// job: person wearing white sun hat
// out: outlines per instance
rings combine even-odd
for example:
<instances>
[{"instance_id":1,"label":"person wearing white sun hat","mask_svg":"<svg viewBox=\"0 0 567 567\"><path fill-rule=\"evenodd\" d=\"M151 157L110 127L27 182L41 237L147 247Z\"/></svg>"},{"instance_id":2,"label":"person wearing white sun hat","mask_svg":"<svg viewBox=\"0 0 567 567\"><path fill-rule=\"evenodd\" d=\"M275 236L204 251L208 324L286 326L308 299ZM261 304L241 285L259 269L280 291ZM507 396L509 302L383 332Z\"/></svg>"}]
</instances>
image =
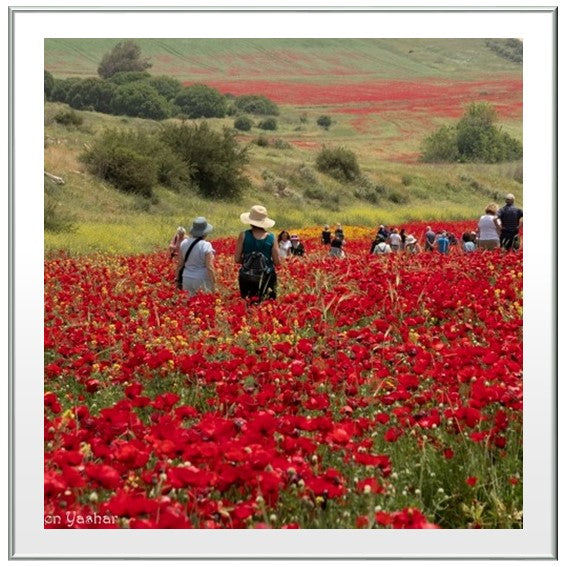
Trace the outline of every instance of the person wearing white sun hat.
<instances>
[{"instance_id":1,"label":"person wearing white sun hat","mask_svg":"<svg viewBox=\"0 0 567 567\"><path fill-rule=\"evenodd\" d=\"M193 220L191 229L189 229L189 237L184 240L180 245L178 266L179 270L183 269L182 276L182 289L189 292L189 295L193 295L199 291L207 293L214 293L216 282L214 263L214 257L215 251L211 243L204 239L213 230L213 226L203 217L198 217Z\"/></svg>"},{"instance_id":2,"label":"person wearing white sun hat","mask_svg":"<svg viewBox=\"0 0 567 567\"><path fill-rule=\"evenodd\" d=\"M250 226L250 228L240 233L237 240L234 257L237 264L243 265L239 272L239 290L242 298L254 298L259 302L265 297L271 299L276 299L277 276L275 268L280 265L280 259L277 241L273 233L266 230L275 226L275 221L269 218L266 208L261 205L254 205L249 212L241 213L240 218L241 222ZM259 252L264 257L265 275L258 281L251 279L244 269L245 260L249 259L253 254Z\"/></svg>"}]
</instances>

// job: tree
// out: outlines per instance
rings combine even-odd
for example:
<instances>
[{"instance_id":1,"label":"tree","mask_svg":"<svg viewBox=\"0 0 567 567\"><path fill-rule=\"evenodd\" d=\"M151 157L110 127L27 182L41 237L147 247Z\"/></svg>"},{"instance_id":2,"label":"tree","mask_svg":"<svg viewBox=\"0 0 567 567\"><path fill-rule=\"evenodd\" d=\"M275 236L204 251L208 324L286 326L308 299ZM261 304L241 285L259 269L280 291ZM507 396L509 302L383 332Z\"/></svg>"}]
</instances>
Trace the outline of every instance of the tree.
<instances>
[{"instance_id":1,"label":"tree","mask_svg":"<svg viewBox=\"0 0 567 567\"><path fill-rule=\"evenodd\" d=\"M234 99L234 105L237 110L243 113L247 113L259 115L279 115L279 110L276 104L268 98L262 95L240 95Z\"/></svg>"},{"instance_id":2,"label":"tree","mask_svg":"<svg viewBox=\"0 0 567 567\"><path fill-rule=\"evenodd\" d=\"M46 70L44 70L44 94L45 98L49 100L54 88L55 84L55 80L52 74Z\"/></svg>"},{"instance_id":3,"label":"tree","mask_svg":"<svg viewBox=\"0 0 567 567\"><path fill-rule=\"evenodd\" d=\"M463 117L455 126L444 126L426 138L422 145L422 160L429 162L456 161L494 163L509 160L519 159L522 155L522 146L520 141L514 139L495 126L497 115L493 107L489 103L480 102L469 105Z\"/></svg>"},{"instance_id":4,"label":"tree","mask_svg":"<svg viewBox=\"0 0 567 567\"><path fill-rule=\"evenodd\" d=\"M185 162L190 172L191 181L195 184L200 193L206 197L232 199L239 198L243 190L249 183L244 174L244 168L248 161L247 148L240 147L235 138L234 132L227 128L221 133L213 131L205 121L199 124L164 124L160 139L176 154Z\"/></svg>"},{"instance_id":5,"label":"tree","mask_svg":"<svg viewBox=\"0 0 567 567\"><path fill-rule=\"evenodd\" d=\"M170 113L170 109L169 104L165 98L159 95L157 91L149 83L142 81L138 81L131 83L127 83L117 88L114 96L112 100L112 112L119 115L123 114L125 115L160 120L168 117Z\"/></svg>"},{"instance_id":6,"label":"tree","mask_svg":"<svg viewBox=\"0 0 567 567\"><path fill-rule=\"evenodd\" d=\"M169 101L173 100L177 94L182 90L182 83L173 77L162 75L160 76L155 76L148 79L149 84L156 89L159 94Z\"/></svg>"},{"instance_id":7,"label":"tree","mask_svg":"<svg viewBox=\"0 0 567 567\"><path fill-rule=\"evenodd\" d=\"M67 97L67 103L73 108L80 110L93 110L104 113L110 113L113 97L117 87L113 84L97 78L90 78L81 80L70 87Z\"/></svg>"},{"instance_id":8,"label":"tree","mask_svg":"<svg viewBox=\"0 0 567 567\"><path fill-rule=\"evenodd\" d=\"M197 118L224 117L226 113L226 99L220 92L213 88L203 84L196 84L183 88L175 98L175 103L180 109L183 114L190 118Z\"/></svg>"},{"instance_id":9,"label":"tree","mask_svg":"<svg viewBox=\"0 0 567 567\"><path fill-rule=\"evenodd\" d=\"M151 76L148 72L144 71L121 71L114 74L107 80L117 85L121 85L132 82L145 80L149 80Z\"/></svg>"},{"instance_id":10,"label":"tree","mask_svg":"<svg viewBox=\"0 0 567 567\"><path fill-rule=\"evenodd\" d=\"M235 119L233 124L235 128L241 131L248 131L252 129L253 123L252 119L246 116L240 116Z\"/></svg>"},{"instance_id":11,"label":"tree","mask_svg":"<svg viewBox=\"0 0 567 567\"><path fill-rule=\"evenodd\" d=\"M277 129L277 121L273 118L267 118L263 120L262 120L257 124L258 128L265 130L272 130L272 131Z\"/></svg>"},{"instance_id":12,"label":"tree","mask_svg":"<svg viewBox=\"0 0 567 567\"><path fill-rule=\"evenodd\" d=\"M115 45L111 52L105 54L97 70L99 75L103 78L108 78L121 71L143 71L153 66L148 58L142 58L141 53L141 49L138 44L131 40L119 43Z\"/></svg>"}]
</instances>

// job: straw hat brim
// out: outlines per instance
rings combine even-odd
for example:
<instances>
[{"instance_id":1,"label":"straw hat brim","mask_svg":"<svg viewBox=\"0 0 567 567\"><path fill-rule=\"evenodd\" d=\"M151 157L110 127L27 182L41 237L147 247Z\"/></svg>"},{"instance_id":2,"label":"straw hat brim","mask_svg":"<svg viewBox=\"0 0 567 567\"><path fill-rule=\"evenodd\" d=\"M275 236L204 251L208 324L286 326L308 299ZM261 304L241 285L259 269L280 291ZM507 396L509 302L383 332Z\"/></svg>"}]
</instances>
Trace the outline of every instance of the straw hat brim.
<instances>
[{"instance_id":1,"label":"straw hat brim","mask_svg":"<svg viewBox=\"0 0 567 567\"><path fill-rule=\"evenodd\" d=\"M249 225L256 226L262 228L272 228L275 224L275 220L269 219L271 218L266 217L262 220L255 220L250 218L250 213L248 212L240 215L240 219L242 223Z\"/></svg>"}]
</instances>

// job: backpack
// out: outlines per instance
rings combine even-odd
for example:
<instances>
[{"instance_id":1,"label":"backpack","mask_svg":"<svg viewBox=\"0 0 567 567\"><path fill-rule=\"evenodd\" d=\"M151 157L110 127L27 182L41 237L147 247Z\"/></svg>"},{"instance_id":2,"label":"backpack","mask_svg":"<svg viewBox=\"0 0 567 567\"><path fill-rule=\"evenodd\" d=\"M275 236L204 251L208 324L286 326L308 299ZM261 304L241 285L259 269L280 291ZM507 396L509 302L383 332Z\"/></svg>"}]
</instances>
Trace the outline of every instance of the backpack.
<instances>
[{"instance_id":1,"label":"backpack","mask_svg":"<svg viewBox=\"0 0 567 567\"><path fill-rule=\"evenodd\" d=\"M267 260L264 254L257 250L255 250L244 255L243 262L239 272L242 279L243 279L251 283L261 283L270 271ZM257 243L255 240L255 245L257 248Z\"/></svg>"}]
</instances>

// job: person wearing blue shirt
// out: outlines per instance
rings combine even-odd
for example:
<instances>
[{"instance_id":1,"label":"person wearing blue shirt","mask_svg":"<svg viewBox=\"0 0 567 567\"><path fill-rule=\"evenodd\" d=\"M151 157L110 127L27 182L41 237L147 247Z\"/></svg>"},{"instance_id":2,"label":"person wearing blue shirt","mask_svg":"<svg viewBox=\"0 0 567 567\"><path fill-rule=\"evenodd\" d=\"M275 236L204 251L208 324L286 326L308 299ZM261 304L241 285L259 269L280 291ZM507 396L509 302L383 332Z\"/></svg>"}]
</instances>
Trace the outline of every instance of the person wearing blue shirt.
<instances>
[{"instance_id":1,"label":"person wearing blue shirt","mask_svg":"<svg viewBox=\"0 0 567 567\"><path fill-rule=\"evenodd\" d=\"M449 250L449 244L450 244L446 231L443 231L439 236L437 239L437 251L443 254L448 254Z\"/></svg>"}]
</instances>

